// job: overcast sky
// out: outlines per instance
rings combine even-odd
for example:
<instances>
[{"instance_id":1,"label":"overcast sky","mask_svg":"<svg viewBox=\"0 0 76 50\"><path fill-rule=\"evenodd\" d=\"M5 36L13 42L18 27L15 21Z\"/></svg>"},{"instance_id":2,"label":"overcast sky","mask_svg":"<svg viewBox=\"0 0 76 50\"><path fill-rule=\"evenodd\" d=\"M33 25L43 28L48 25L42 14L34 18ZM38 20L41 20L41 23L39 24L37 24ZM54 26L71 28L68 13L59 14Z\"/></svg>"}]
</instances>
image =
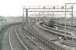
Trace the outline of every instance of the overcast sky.
<instances>
[{"instance_id":1,"label":"overcast sky","mask_svg":"<svg viewBox=\"0 0 76 50\"><path fill-rule=\"evenodd\" d=\"M76 2L75 0L0 0L0 16L21 16L22 14L22 8L25 6L26 7L39 6L49 6L53 5L54 6L55 5L56 6L60 5L58 6L63 5L65 4L63 3L70 2Z\"/></svg>"}]
</instances>

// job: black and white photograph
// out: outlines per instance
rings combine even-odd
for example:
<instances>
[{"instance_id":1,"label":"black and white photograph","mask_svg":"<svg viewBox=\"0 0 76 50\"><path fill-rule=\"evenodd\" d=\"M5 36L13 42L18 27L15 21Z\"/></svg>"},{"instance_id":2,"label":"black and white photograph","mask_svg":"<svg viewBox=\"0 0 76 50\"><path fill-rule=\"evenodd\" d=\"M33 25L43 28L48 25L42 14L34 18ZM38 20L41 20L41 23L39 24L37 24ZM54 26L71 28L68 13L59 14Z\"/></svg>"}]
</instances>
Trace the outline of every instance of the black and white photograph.
<instances>
[{"instance_id":1,"label":"black and white photograph","mask_svg":"<svg viewBox=\"0 0 76 50\"><path fill-rule=\"evenodd\" d=\"M0 50L76 50L76 0L0 0Z\"/></svg>"}]
</instances>

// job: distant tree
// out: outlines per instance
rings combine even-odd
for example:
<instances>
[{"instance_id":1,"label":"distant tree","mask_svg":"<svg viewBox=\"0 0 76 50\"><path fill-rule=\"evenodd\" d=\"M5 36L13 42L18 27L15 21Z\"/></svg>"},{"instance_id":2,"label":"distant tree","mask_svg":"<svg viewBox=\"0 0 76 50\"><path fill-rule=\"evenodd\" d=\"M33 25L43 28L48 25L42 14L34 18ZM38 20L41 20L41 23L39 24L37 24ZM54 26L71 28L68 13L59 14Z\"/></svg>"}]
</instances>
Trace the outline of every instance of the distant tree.
<instances>
[{"instance_id":1,"label":"distant tree","mask_svg":"<svg viewBox=\"0 0 76 50\"><path fill-rule=\"evenodd\" d=\"M5 25L7 22L8 21L4 18L6 17L0 16L0 25L1 27Z\"/></svg>"}]
</instances>

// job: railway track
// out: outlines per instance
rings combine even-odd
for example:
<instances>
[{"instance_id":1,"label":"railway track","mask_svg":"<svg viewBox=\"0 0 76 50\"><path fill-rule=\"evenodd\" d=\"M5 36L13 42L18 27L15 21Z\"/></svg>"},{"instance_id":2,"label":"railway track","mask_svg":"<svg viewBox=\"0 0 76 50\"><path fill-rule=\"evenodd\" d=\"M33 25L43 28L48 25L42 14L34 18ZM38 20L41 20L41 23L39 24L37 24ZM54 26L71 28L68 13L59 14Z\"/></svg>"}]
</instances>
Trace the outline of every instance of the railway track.
<instances>
[{"instance_id":1,"label":"railway track","mask_svg":"<svg viewBox=\"0 0 76 50\"><path fill-rule=\"evenodd\" d=\"M16 41L15 44L16 47L18 45L19 46L18 48L17 48L16 49L14 48L14 45L11 44L11 48L13 48L12 50L17 50L17 49L20 50L21 49L22 50L23 49L24 50L25 49L25 50L65 50L65 48L62 48L59 46L56 45L56 44L55 45L53 41L50 41L39 34L39 32L36 31L33 27L32 25L28 25L28 26L26 26L26 28L23 28L22 25L20 25L18 26L18 25L14 26L14 28L12 28L13 30L10 34L13 34L10 36L11 39L12 35L13 35L13 39L15 39L15 40L12 40L10 39L10 42L13 43L12 41ZM19 43L16 45L16 43ZM19 49L19 47L22 47ZM15 38L17 38L16 40ZM14 37L14 36L16 36ZM22 45L20 46L20 45ZM21 48L23 48L21 49ZM16 41L17 40L17 41ZM41 45L40 45L41 44Z\"/></svg>"},{"instance_id":2,"label":"railway track","mask_svg":"<svg viewBox=\"0 0 76 50\"><path fill-rule=\"evenodd\" d=\"M16 25L12 26L10 26L12 27L8 29L10 29L9 34L9 42L11 49L12 50L27 50L27 47L24 46L20 40L19 38L18 40L18 37L16 35L17 32L14 30L18 29L16 27ZM18 26L18 25L17 24L17 26Z\"/></svg>"},{"instance_id":3,"label":"railway track","mask_svg":"<svg viewBox=\"0 0 76 50\"><path fill-rule=\"evenodd\" d=\"M75 37L73 38L73 35L72 37L70 32L67 32L61 31L48 27L45 25L38 23L40 24L37 23L38 26L42 29L46 31L51 32L54 34L59 36L69 38L67 39L75 39Z\"/></svg>"},{"instance_id":4,"label":"railway track","mask_svg":"<svg viewBox=\"0 0 76 50\"><path fill-rule=\"evenodd\" d=\"M69 46L67 46L67 44L63 44L59 41L55 42L56 41L51 42L50 40L51 45L53 42L53 46L57 49L55 50L72 50L74 47L73 48ZM40 29L41 29L45 31L51 32L49 33L51 34L58 35L60 38L60 36L64 38L66 38L66 36L56 34L56 32L54 31L49 30L42 27L41 26L39 27L39 24L37 25ZM69 39L71 37L67 38L67 40L64 40L66 43L68 39L69 41L72 39ZM73 38L73 40L74 40L74 39ZM57 43L58 43L58 44L57 45ZM68 44L68 45L69 45L70 44Z\"/></svg>"},{"instance_id":5,"label":"railway track","mask_svg":"<svg viewBox=\"0 0 76 50\"><path fill-rule=\"evenodd\" d=\"M40 39L36 37L39 35L36 35L30 32L26 29L21 28L23 29L21 30L25 30L21 32L24 32L24 36L27 36L30 40L34 42L37 47L43 50L52 50L46 46L42 41L43 40L38 40Z\"/></svg>"},{"instance_id":6,"label":"railway track","mask_svg":"<svg viewBox=\"0 0 76 50\"><path fill-rule=\"evenodd\" d=\"M31 29L29 29L31 34L38 39L38 41L40 41L49 48L51 49L49 50L55 50L59 49L66 50L63 48L59 48L59 46L57 46L52 42L48 40L47 39L42 37L42 36L38 34L39 33L35 31L37 30L34 30L32 26L27 26ZM31 33L31 32L32 32L33 33Z\"/></svg>"},{"instance_id":7,"label":"railway track","mask_svg":"<svg viewBox=\"0 0 76 50\"><path fill-rule=\"evenodd\" d=\"M23 31L20 31L22 30L18 27L20 26L16 27L18 29L13 30L16 32L16 36L19 38L16 39L22 39L18 41L23 41L21 42L25 44L23 45L26 45L28 48L28 50L42 50L42 49L38 47L35 41L31 40L32 39L28 36L24 36ZM25 31L25 33L29 34L28 33L28 32Z\"/></svg>"},{"instance_id":8,"label":"railway track","mask_svg":"<svg viewBox=\"0 0 76 50\"><path fill-rule=\"evenodd\" d=\"M11 50L42 50L41 49L37 47L37 45L35 44L36 42L34 42L28 36L25 36L25 39L24 36L21 33L23 33L23 32L20 32L21 30L18 29L21 29L18 27L18 25L12 26L12 28L11 31L9 31L9 42L11 47ZM16 43L20 43L16 45ZM24 49L21 49L21 48L24 48ZM20 45L22 46L20 47ZM17 46L16 48L15 46ZM22 26L22 25L21 25ZM15 44L14 43L15 43ZM25 46L26 45L26 46ZM19 46L19 47L18 47Z\"/></svg>"},{"instance_id":9,"label":"railway track","mask_svg":"<svg viewBox=\"0 0 76 50\"><path fill-rule=\"evenodd\" d=\"M26 45L28 48L28 50L39 50L39 49L28 37L24 36L22 32L18 32L22 30L15 30L18 31L16 35L16 36L20 37L18 38L22 40L20 41L23 41L24 45Z\"/></svg>"}]
</instances>

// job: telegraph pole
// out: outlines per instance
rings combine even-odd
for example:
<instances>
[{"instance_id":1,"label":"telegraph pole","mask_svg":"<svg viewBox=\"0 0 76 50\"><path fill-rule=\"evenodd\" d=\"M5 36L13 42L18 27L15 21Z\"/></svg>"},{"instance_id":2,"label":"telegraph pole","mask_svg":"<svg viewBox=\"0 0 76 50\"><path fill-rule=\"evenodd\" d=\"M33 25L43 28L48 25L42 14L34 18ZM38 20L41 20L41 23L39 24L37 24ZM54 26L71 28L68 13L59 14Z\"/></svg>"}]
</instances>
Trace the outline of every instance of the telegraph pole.
<instances>
[{"instance_id":1,"label":"telegraph pole","mask_svg":"<svg viewBox=\"0 0 76 50\"><path fill-rule=\"evenodd\" d=\"M24 16L24 7L23 9L22 20L22 26L24 29L24 19L25 21Z\"/></svg>"},{"instance_id":2,"label":"telegraph pole","mask_svg":"<svg viewBox=\"0 0 76 50\"><path fill-rule=\"evenodd\" d=\"M28 8L26 8L26 24L28 24Z\"/></svg>"}]
</instances>

